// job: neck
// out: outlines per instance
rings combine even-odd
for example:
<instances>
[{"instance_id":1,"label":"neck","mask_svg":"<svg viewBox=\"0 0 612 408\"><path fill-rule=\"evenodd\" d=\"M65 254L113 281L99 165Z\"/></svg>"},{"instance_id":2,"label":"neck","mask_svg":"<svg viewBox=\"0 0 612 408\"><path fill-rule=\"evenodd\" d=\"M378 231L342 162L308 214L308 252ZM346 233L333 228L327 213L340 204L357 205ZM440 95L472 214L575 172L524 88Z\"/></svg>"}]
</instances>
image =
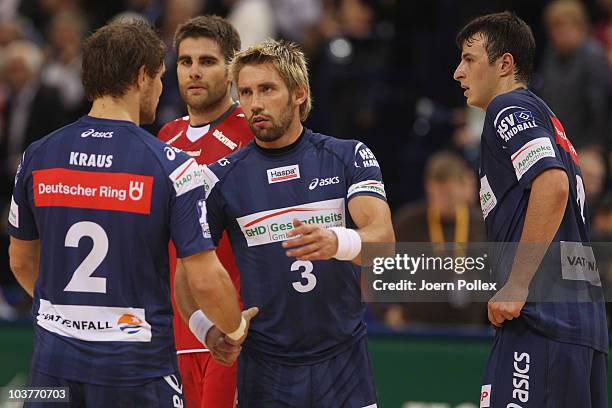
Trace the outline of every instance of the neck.
<instances>
[{"instance_id":1,"label":"neck","mask_svg":"<svg viewBox=\"0 0 612 408\"><path fill-rule=\"evenodd\" d=\"M262 141L256 138L255 139L256 144L261 147L267 149L277 149L285 147L290 145L296 141L299 137L303 131L303 127L301 122L298 117L294 117L294 119L285 133L279 139L272 141L268 142Z\"/></svg>"},{"instance_id":2,"label":"neck","mask_svg":"<svg viewBox=\"0 0 612 408\"><path fill-rule=\"evenodd\" d=\"M498 96L512 91L521 88L527 89L527 84L516 80L513 75L506 77L502 78L495 89L490 99L484 108L485 112L490 103L494 98Z\"/></svg>"},{"instance_id":3,"label":"neck","mask_svg":"<svg viewBox=\"0 0 612 408\"><path fill-rule=\"evenodd\" d=\"M89 116L106 119L131 121L137 125L140 125L140 119L138 98L134 94L129 93L124 96L119 98L115 98L110 96L106 96L95 99L89 112Z\"/></svg>"},{"instance_id":4,"label":"neck","mask_svg":"<svg viewBox=\"0 0 612 408\"><path fill-rule=\"evenodd\" d=\"M212 122L218 118L222 115L231 107L234 102L229 92L219 103L214 106L205 109L200 111L196 110L189 106L187 106L189 117L189 124L192 126L198 126Z\"/></svg>"}]
</instances>

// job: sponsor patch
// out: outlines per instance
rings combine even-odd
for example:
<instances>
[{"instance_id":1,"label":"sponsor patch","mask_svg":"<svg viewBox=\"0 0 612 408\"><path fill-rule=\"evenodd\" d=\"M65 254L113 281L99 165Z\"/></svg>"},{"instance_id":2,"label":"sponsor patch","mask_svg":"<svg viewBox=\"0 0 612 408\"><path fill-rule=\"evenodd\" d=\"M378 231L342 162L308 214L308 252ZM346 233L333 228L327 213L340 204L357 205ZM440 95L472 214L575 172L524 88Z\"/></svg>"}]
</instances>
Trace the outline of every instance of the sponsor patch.
<instances>
[{"instance_id":1,"label":"sponsor patch","mask_svg":"<svg viewBox=\"0 0 612 408\"><path fill-rule=\"evenodd\" d=\"M208 198L208 196L213 187L214 187L219 180L217 176L205 165L201 165L203 166L200 166L202 171L204 181L205 197Z\"/></svg>"},{"instance_id":2,"label":"sponsor patch","mask_svg":"<svg viewBox=\"0 0 612 408\"><path fill-rule=\"evenodd\" d=\"M238 145L223 134L220 130L216 129L213 132L213 136L227 147L232 150L232 151L236 149Z\"/></svg>"},{"instance_id":3,"label":"sponsor patch","mask_svg":"<svg viewBox=\"0 0 612 408\"><path fill-rule=\"evenodd\" d=\"M552 143L548 137L542 137L531 140L524 145L515 153L511 157L514 169L518 180L536 163L543 158L548 157L555 157L555 154Z\"/></svg>"},{"instance_id":4,"label":"sponsor patch","mask_svg":"<svg viewBox=\"0 0 612 408\"><path fill-rule=\"evenodd\" d=\"M275 209L256 213L237 218L237 221L240 227L249 247L284 241L288 239L287 233L293 228L293 219L296 218L305 223L318 225L324 228L345 226L345 200L341 198L336 199L314 202L296 206Z\"/></svg>"},{"instance_id":5,"label":"sponsor patch","mask_svg":"<svg viewBox=\"0 0 612 408\"><path fill-rule=\"evenodd\" d=\"M177 197L178 197L198 187L204 186L204 179L202 171L195 159L191 158L179 166L171 173L169 177L172 182L176 192Z\"/></svg>"},{"instance_id":6,"label":"sponsor patch","mask_svg":"<svg viewBox=\"0 0 612 408\"><path fill-rule=\"evenodd\" d=\"M563 127L560 121L554 116L550 116L551 121L553 125L555 132L555 142L572 157L572 160L579 166L579 161L577 152L571 142L567 137Z\"/></svg>"},{"instance_id":7,"label":"sponsor patch","mask_svg":"<svg viewBox=\"0 0 612 408\"><path fill-rule=\"evenodd\" d=\"M19 207L14 200L14 197L11 197L11 202L9 212L8 221L13 227L18 228L19 228Z\"/></svg>"},{"instance_id":8,"label":"sponsor patch","mask_svg":"<svg viewBox=\"0 0 612 408\"><path fill-rule=\"evenodd\" d=\"M480 400L480 408L489 408L490 406L491 390L491 384L486 384L488 385L483 385L481 389Z\"/></svg>"},{"instance_id":9,"label":"sponsor patch","mask_svg":"<svg viewBox=\"0 0 612 408\"><path fill-rule=\"evenodd\" d=\"M33 171L34 206L39 207L63 207L108 210L144 214L149 214L150 210L153 186L153 177L126 173L114 173L81 171L58 168Z\"/></svg>"},{"instance_id":10,"label":"sponsor patch","mask_svg":"<svg viewBox=\"0 0 612 408\"><path fill-rule=\"evenodd\" d=\"M483 214L483 218L487 219L486 218L491 211L493 210L497 203L496 197L491 188L486 175L480 179L480 191L479 193L481 209Z\"/></svg>"},{"instance_id":11,"label":"sponsor patch","mask_svg":"<svg viewBox=\"0 0 612 408\"><path fill-rule=\"evenodd\" d=\"M366 180L361 182L356 183L350 186L347 193L347 198L349 198L353 195L359 193L374 193L381 196L386 199L386 195L383 182L376 180Z\"/></svg>"},{"instance_id":12,"label":"sponsor patch","mask_svg":"<svg viewBox=\"0 0 612 408\"><path fill-rule=\"evenodd\" d=\"M269 184L271 184L288 181L300 178L300 174L299 165L295 164L296 165L285 166L266 170Z\"/></svg>"},{"instance_id":13,"label":"sponsor patch","mask_svg":"<svg viewBox=\"0 0 612 408\"><path fill-rule=\"evenodd\" d=\"M500 111L497 116L494 122L497 134L507 143L514 135L527 129L539 127L538 126L531 111L530 111L518 106L510 106ZM501 119L498 124L499 119L504 112L510 109L515 109L517 108L522 110L508 114Z\"/></svg>"},{"instance_id":14,"label":"sponsor patch","mask_svg":"<svg viewBox=\"0 0 612 408\"><path fill-rule=\"evenodd\" d=\"M380 167L378 162L375 156L371 150L362 143L360 141L355 148L355 167Z\"/></svg>"},{"instance_id":15,"label":"sponsor patch","mask_svg":"<svg viewBox=\"0 0 612 408\"><path fill-rule=\"evenodd\" d=\"M181 151L181 150L175 147L171 146L165 146L164 149L166 156L169 161L174 161L176 157L176 153L182 152Z\"/></svg>"},{"instance_id":16,"label":"sponsor patch","mask_svg":"<svg viewBox=\"0 0 612 408\"><path fill-rule=\"evenodd\" d=\"M197 205L199 220L204 238L211 238L211 235L209 225L207 221L207 213L206 204L204 199L198 200Z\"/></svg>"},{"instance_id":17,"label":"sponsor patch","mask_svg":"<svg viewBox=\"0 0 612 408\"><path fill-rule=\"evenodd\" d=\"M560 241L562 278L565 280L582 281L586 281L595 286L601 286L601 282L597 264L594 255L592 248L590 246L586 246L579 242L570 242Z\"/></svg>"},{"instance_id":18,"label":"sponsor patch","mask_svg":"<svg viewBox=\"0 0 612 408\"><path fill-rule=\"evenodd\" d=\"M44 299L40 299L40 305L36 319L37 325L49 331L63 336L85 341L105 342L110 341L151 342L151 327L145 318L145 309L140 308L122 307L89 306L85 305L55 305Z\"/></svg>"}]
</instances>

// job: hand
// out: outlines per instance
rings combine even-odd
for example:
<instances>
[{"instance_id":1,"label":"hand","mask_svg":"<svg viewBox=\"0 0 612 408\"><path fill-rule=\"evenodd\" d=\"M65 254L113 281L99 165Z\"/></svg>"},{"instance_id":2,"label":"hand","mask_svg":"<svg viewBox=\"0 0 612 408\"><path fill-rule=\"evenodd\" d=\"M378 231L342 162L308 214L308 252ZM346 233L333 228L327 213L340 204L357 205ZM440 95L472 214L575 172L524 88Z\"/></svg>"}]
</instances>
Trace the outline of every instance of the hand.
<instances>
[{"instance_id":1,"label":"hand","mask_svg":"<svg viewBox=\"0 0 612 408\"><path fill-rule=\"evenodd\" d=\"M334 232L316 225L302 223L298 219L294 219L293 224L294 228L288 233L288 237L297 237L286 241L282 243L283 248L295 248L286 252L287 257L295 257L299 260L309 261L318 260L326 260L331 258L337 253L338 247L338 242L336 234Z\"/></svg>"},{"instance_id":2,"label":"hand","mask_svg":"<svg viewBox=\"0 0 612 408\"><path fill-rule=\"evenodd\" d=\"M242 312L242 316L246 322L246 326L244 334L241 338L237 340L233 340L226 336L224 336L225 342L231 345L239 346L243 343L247 336L250 325L250 320L258 314L259 310L257 307L252 307Z\"/></svg>"},{"instance_id":3,"label":"hand","mask_svg":"<svg viewBox=\"0 0 612 408\"><path fill-rule=\"evenodd\" d=\"M525 304L528 294L528 288L523 286L511 284L509 281L505 286L500 289L488 302L488 319L495 327L500 327L505 320L511 320L518 317Z\"/></svg>"},{"instance_id":4,"label":"hand","mask_svg":"<svg viewBox=\"0 0 612 408\"><path fill-rule=\"evenodd\" d=\"M228 367L233 365L237 358L241 350L241 346L228 343L225 339L225 335L214 325L208 332L206 338L206 345L214 359L221 364Z\"/></svg>"}]
</instances>

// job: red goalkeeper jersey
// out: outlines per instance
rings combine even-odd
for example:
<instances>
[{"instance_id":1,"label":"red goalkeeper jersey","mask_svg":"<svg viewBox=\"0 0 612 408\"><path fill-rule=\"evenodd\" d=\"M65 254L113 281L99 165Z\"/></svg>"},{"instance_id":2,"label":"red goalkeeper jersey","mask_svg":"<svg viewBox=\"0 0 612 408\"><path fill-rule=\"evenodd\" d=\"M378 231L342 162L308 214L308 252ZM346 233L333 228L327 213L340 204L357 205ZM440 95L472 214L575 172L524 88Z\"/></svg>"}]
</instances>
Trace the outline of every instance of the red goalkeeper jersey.
<instances>
[{"instance_id":1,"label":"red goalkeeper jersey","mask_svg":"<svg viewBox=\"0 0 612 408\"><path fill-rule=\"evenodd\" d=\"M189 125L189 116L182 117L168 123L159 131L158 138L170 145L182 150L191 156L201 165L213 163L236 151L250 142L254 138L241 108L236 102L230 109L212 123L197 127ZM180 353L199 352L205 351L202 344L195 337L178 313L172 295L172 303L174 311L174 331L177 351ZM224 234L216 250L221 262L228 272L235 286L239 297L240 285L240 278L231 247L226 235ZM173 245L170 245L170 260L171 288L173 288L173 282L176 264L176 255Z\"/></svg>"}]
</instances>

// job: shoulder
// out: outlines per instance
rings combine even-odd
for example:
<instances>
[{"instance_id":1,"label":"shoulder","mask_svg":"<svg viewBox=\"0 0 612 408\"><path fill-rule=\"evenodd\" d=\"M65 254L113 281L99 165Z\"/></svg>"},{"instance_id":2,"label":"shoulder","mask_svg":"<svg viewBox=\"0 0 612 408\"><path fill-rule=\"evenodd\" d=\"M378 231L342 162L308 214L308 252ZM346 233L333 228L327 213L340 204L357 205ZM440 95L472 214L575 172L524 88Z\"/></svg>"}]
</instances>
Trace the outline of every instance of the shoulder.
<instances>
[{"instance_id":1,"label":"shoulder","mask_svg":"<svg viewBox=\"0 0 612 408\"><path fill-rule=\"evenodd\" d=\"M228 174L234 171L238 168L242 168L247 160L251 155L252 149L254 148L253 143L249 143L247 146L234 152L227 156L216 161L206 167L218 178L221 179L227 177Z\"/></svg>"},{"instance_id":2,"label":"shoulder","mask_svg":"<svg viewBox=\"0 0 612 408\"><path fill-rule=\"evenodd\" d=\"M187 128L189 121L189 116L185 116L176 119L165 124L160 130L156 136L161 140L167 142L171 139L176 136L178 132L183 131Z\"/></svg>"},{"instance_id":3,"label":"shoulder","mask_svg":"<svg viewBox=\"0 0 612 408\"><path fill-rule=\"evenodd\" d=\"M537 108L538 101L531 92L513 91L496 96L491 102L487 108L486 116L490 120L494 126L497 126L503 118L518 111L531 111Z\"/></svg>"},{"instance_id":4,"label":"shoulder","mask_svg":"<svg viewBox=\"0 0 612 408\"><path fill-rule=\"evenodd\" d=\"M368 159L375 159L373 154L369 148L363 143L357 140L351 139L341 139L307 130L309 133L308 140L312 147L312 148L323 151L327 154L343 162L347 165L353 165L359 159L363 160Z\"/></svg>"}]
</instances>

